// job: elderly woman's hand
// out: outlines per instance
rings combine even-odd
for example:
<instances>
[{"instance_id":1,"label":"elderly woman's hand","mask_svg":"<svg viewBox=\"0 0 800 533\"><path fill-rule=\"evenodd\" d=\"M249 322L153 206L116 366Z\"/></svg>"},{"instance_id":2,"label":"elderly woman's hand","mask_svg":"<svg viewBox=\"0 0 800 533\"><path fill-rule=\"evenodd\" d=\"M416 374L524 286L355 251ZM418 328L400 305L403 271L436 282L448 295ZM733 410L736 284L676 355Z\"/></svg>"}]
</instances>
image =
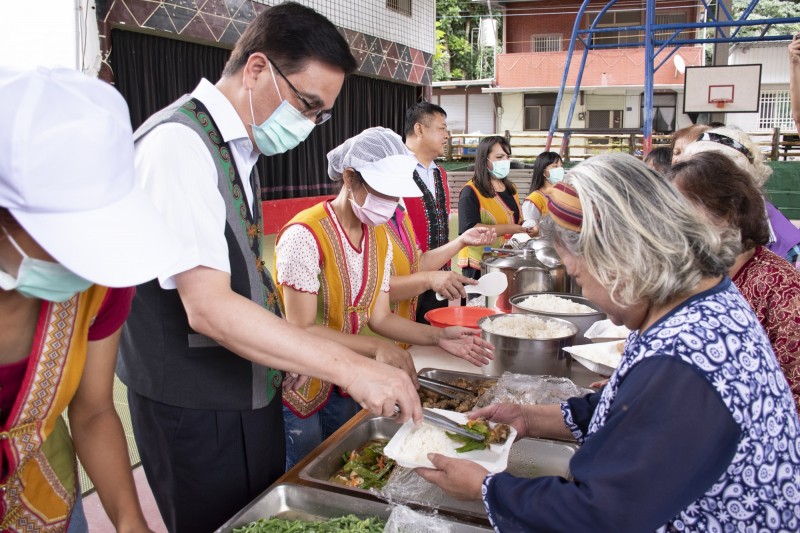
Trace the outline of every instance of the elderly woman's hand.
<instances>
[{"instance_id":1,"label":"elderly woman's hand","mask_svg":"<svg viewBox=\"0 0 800 533\"><path fill-rule=\"evenodd\" d=\"M459 500L480 500L483 481L489 472L481 466L471 461L451 458L438 454L430 453L428 458L436 468L415 468L416 473L426 480L437 485L448 495Z\"/></svg>"},{"instance_id":2,"label":"elderly woman's hand","mask_svg":"<svg viewBox=\"0 0 800 533\"><path fill-rule=\"evenodd\" d=\"M470 419L481 418L481 417L496 423L501 423L511 425L517 432L517 440L526 436L529 429L527 420L523 409L520 405L504 403L502 404L493 404L479 409L469 413L468 415Z\"/></svg>"},{"instance_id":3,"label":"elderly woman's hand","mask_svg":"<svg viewBox=\"0 0 800 533\"><path fill-rule=\"evenodd\" d=\"M452 326L440 330L439 340L437 344L446 351L477 366L483 366L489 363L490 360L494 359L493 353L494 347L488 342L475 335L475 330L466 327Z\"/></svg>"},{"instance_id":4,"label":"elderly woman's hand","mask_svg":"<svg viewBox=\"0 0 800 533\"><path fill-rule=\"evenodd\" d=\"M482 227L473 227L463 233L460 237L461 243L465 246L481 246L490 245L498 238L494 228Z\"/></svg>"}]
</instances>

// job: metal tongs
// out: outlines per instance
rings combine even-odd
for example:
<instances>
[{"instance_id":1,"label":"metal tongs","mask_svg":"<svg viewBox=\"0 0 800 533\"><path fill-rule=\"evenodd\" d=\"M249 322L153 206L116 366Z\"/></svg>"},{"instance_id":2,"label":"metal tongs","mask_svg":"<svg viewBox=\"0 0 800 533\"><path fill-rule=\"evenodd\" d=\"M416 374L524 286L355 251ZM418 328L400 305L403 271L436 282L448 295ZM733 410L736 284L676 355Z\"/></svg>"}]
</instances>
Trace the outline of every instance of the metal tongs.
<instances>
[{"instance_id":1,"label":"metal tongs","mask_svg":"<svg viewBox=\"0 0 800 533\"><path fill-rule=\"evenodd\" d=\"M423 408L423 418L425 421L454 433L479 441L484 441L486 437L466 430L454 421L427 408Z\"/></svg>"},{"instance_id":2,"label":"metal tongs","mask_svg":"<svg viewBox=\"0 0 800 533\"><path fill-rule=\"evenodd\" d=\"M468 389L456 386L435 379L419 376L417 378L420 386L449 398L461 400L465 397L472 397L476 396L476 393Z\"/></svg>"}]
</instances>

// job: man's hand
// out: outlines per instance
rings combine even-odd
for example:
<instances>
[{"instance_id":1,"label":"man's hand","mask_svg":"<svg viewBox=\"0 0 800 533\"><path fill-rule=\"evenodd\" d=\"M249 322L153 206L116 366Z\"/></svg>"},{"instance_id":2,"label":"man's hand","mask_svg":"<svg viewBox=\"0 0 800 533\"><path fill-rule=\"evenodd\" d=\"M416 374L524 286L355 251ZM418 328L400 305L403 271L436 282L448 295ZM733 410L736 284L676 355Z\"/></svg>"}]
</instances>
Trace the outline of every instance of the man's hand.
<instances>
[{"instance_id":1,"label":"man's hand","mask_svg":"<svg viewBox=\"0 0 800 533\"><path fill-rule=\"evenodd\" d=\"M477 336L474 329L457 326L451 326L441 330L438 345L446 351L471 363L476 366L483 366L489 363L494 358L493 351L495 346Z\"/></svg>"},{"instance_id":2,"label":"man's hand","mask_svg":"<svg viewBox=\"0 0 800 533\"><path fill-rule=\"evenodd\" d=\"M791 62L793 66L800 66L800 39L797 37L800 33L797 33L795 37L790 43L788 47L789 57Z\"/></svg>"},{"instance_id":3,"label":"man's hand","mask_svg":"<svg viewBox=\"0 0 800 533\"><path fill-rule=\"evenodd\" d=\"M375 354L375 359L380 362L400 369L406 372L412 380L416 388L417 384L417 376L414 364L409 352L392 342L381 339L377 339L379 342Z\"/></svg>"},{"instance_id":4,"label":"man's hand","mask_svg":"<svg viewBox=\"0 0 800 533\"><path fill-rule=\"evenodd\" d=\"M415 469L416 473L426 480L438 486L448 495L459 500L480 500L483 480L489 473L485 468L469 460L449 458L443 455L431 453L427 456L436 469L424 468Z\"/></svg>"},{"instance_id":5,"label":"man's hand","mask_svg":"<svg viewBox=\"0 0 800 533\"><path fill-rule=\"evenodd\" d=\"M430 289L448 300L452 300L460 298L466 298L467 294L464 285L474 285L478 283L477 281L462 275L453 271L432 271L428 273L430 280Z\"/></svg>"},{"instance_id":6,"label":"man's hand","mask_svg":"<svg viewBox=\"0 0 800 533\"><path fill-rule=\"evenodd\" d=\"M395 413L395 406L399 406L399 412L395 418L400 424L412 418L416 424L422 422L422 409L419 396L411 379L405 371L367 358L363 356L357 365L348 367L349 382L341 383L346 391L357 403L377 416L392 417Z\"/></svg>"}]
</instances>

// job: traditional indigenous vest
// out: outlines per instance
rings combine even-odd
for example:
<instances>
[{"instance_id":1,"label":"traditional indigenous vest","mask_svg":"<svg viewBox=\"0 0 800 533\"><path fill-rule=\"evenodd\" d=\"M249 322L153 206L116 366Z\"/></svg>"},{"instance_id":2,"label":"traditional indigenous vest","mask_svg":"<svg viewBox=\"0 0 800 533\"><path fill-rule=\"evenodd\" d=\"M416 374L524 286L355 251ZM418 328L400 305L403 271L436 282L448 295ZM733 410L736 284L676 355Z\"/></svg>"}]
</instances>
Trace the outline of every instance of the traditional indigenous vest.
<instances>
[{"instance_id":1,"label":"traditional indigenous vest","mask_svg":"<svg viewBox=\"0 0 800 533\"><path fill-rule=\"evenodd\" d=\"M385 269L386 251L388 247L388 239L384 226L374 227L365 226L363 246L364 262L361 286L357 294L352 294L345 253L343 238L331 216L332 207L329 202L323 202L301 212L288 222L284 229L293 224L301 224L312 232L315 238L321 263L320 286L318 294L317 324L349 334L357 334L368 322L378 296ZM283 403L299 417L306 418L317 412L328 403L333 384L312 377L305 385L295 392L284 392ZM278 284L278 293L283 299L283 286ZM276 245L284 233L282 229L276 239Z\"/></svg>"},{"instance_id":2,"label":"traditional indigenous vest","mask_svg":"<svg viewBox=\"0 0 800 533\"><path fill-rule=\"evenodd\" d=\"M436 197L432 194L415 169L413 176L414 181L423 193L422 197L408 197L403 199L407 215L410 220L418 239L422 252L437 248L449 242L449 215L450 211L449 188L447 181L447 175L439 166L434 170ZM442 270L449 270L449 263L442 268Z\"/></svg>"},{"instance_id":3,"label":"traditional indigenous vest","mask_svg":"<svg viewBox=\"0 0 800 533\"><path fill-rule=\"evenodd\" d=\"M71 439L65 423L61 415L73 398L80 382L87 354L89 328L96 316L108 290L104 287L95 286L61 304L43 301L25 376L13 407L0 435L0 445L10 472L0 483L2 495L2 518L0 530L12 532L64 532L77 495L77 465Z\"/></svg>"},{"instance_id":4,"label":"traditional indigenous vest","mask_svg":"<svg viewBox=\"0 0 800 533\"><path fill-rule=\"evenodd\" d=\"M637 331L628 338L619 367L604 388L584 438L589 439L604 426L620 385L639 363L652 356L677 358L687 363L715 389L741 430L737 451L726 471L714 485L658 531L776 531L775 523L798 523L800 515L800 495L798 488L800 473L800 423L787 384L764 331L747 303L730 281L726 279L702 298L691 300L666 319L650 328L641 336ZM703 337L703 348L698 348L697 336ZM573 424L568 413L565 420L570 428Z\"/></svg>"},{"instance_id":5,"label":"traditional indigenous vest","mask_svg":"<svg viewBox=\"0 0 800 533\"><path fill-rule=\"evenodd\" d=\"M542 218L543 217L548 214L547 203L547 199L544 194L537 190L530 194L526 199L534 204L540 213Z\"/></svg>"},{"instance_id":6,"label":"traditional indigenous vest","mask_svg":"<svg viewBox=\"0 0 800 533\"><path fill-rule=\"evenodd\" d=\"M192 330L177 290L163 290L156 279L138 287L131 314L123 331L116 373L128 387L147 398L178 407L214 410L249 410L266 407L276 395L280 398L281 372L251 362L220 346L216 341ZM185 96L153 116L138 129L134 136L137 141L158 125L169 122L183 124L196 132L206 145L217 169L219 192L226 205L225 236L227 243L231 273L231 289L238 294L269 310L280 317L281 313L271 276L262 259L262 219L259 182L255 171L250 178L255 201L253 213L247 205L242 187L242 179L232 159L228 143L224 142L213 119L201 101ZM280 402L274 402L275 409L280 409Z\"/></svg>"},{"instance_id":7,"label":"traditional indigenous vest","mask_svg":"<svg viewBox=\"0 0 800 533\"><path fill-rule=\"evenodd\" d=\"M417 245L415 233L409 217L398 207L394 218L385 225L386 230L393 248L391 276L400 276L412 274L419 271L419 264L422 253ZM392 303L391 308L392 312L404 318L414 321L416 316L417 295L411 299Z\"/></svg>"},{"instance_id":8,"label":"traditional indigenous vest","mask_svg":"<svg viewBox=\"0 0 800 533\"><path fill-rule=\"evenodd\" d=\"M465 184L463 190L469 187L473 190L479 201L480 217L480 223L488 225L513 224L520 222L515 218L513 209L507 205L498 194L491 198L487 198L482 195L474 184L472 180ZM469 267L479 270L484 247L482 246L471 246L466 247L459 251L458 255L457 264L462 268ZM492 247L502 247L503 239L502 235L498 235L496 240L492 243ZM520 212L519 199L516 193L514 196L517 208L517 212Z\"/></svg>"}]
</instances>

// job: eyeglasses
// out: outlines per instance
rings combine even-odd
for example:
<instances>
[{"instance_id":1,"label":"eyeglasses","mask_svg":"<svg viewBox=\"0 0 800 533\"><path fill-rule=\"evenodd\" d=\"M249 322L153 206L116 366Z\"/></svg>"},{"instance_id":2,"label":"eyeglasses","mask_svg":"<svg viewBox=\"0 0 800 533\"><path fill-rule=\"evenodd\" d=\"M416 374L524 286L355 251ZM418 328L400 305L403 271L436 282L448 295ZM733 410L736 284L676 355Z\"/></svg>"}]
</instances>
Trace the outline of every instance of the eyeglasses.
<instances>
[{"instance_id":1,"label":"eyeglasses","mask_svg":"<svg viewBox=\"0 0 800 533\"><path fill-rule=\"evenodd\" d=\"M746 157L751 164L754 162L754 158L749 149L737 141L729 137L712 132L704 132L696 141L707 141L717 143L735 149Z\"/></svg>"},{"instance_id":2,"label":"eyeglasses","mask_svg":"<svg viewBox=\"0 0 800 533\"><path fill-rule=\"evenodd\" d=\"M289 80L272 60L268 58L268 60L277 73L284 79L297 98L303 103L307 110L312 110L317 109L314 121L316 125L320 125L330 119L332 115L332 109L318 109L318 106L311 105L306 98L302 96L298 90Z\"/></svg>"}]
</instances>

